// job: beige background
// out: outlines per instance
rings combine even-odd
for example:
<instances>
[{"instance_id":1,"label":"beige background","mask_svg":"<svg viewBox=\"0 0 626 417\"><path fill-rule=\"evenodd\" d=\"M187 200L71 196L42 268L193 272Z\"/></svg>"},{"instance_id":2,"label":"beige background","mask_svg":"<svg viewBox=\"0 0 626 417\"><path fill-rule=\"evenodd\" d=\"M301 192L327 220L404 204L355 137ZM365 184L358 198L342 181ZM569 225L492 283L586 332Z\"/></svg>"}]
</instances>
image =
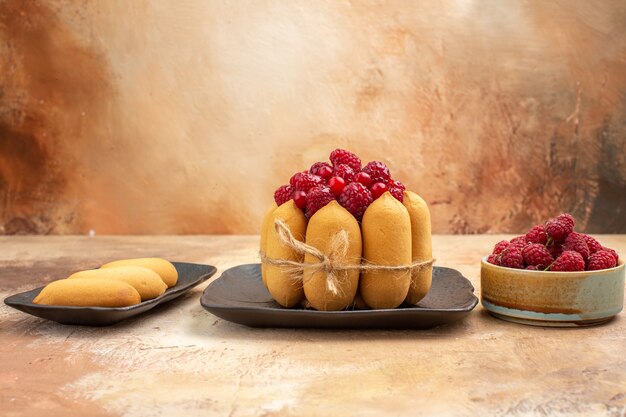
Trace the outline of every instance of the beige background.
<instances>
[{"instance_id":1,"label":"beige background","mask_svg":"<svg viewBox=\"0 0 626 417\"><path fill-rule=\"evenodd\" d=\"M571 211L584 229L593 232L626 232L626 4L623 0L595 1L310 1L36 1L0 0L0 233L164 233L256 233L262 212L272 199L273 190L296 172L323 158L335 147L349 147L367 160L379 158L388 163L394 175L425 197L432 209L435 233L517 232L560 211Z\"/></svg>"}]
</instances>

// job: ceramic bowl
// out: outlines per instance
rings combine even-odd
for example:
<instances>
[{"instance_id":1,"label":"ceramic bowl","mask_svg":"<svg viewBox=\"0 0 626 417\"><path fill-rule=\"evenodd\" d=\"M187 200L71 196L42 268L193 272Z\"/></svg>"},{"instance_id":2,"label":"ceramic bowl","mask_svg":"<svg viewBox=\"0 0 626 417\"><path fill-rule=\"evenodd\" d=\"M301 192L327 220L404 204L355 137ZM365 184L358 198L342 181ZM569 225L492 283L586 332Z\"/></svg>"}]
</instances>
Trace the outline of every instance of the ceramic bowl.
<instances>
[{"instance_id":1,"label":"ceramic bowl","mask_svg":"<svg viewBox=\"0 0 626 417\"><path fill-rule=\"evenodd\" d=\"M494 265L487 262L485 256L481 265L481 302L490 313L501 319L531 325L561 327L573 327L599 324L609 320L623 310L625 273L625 265L621 260L618 266L610 269L595 271L567 272L554 272L513 269Z\"/></svg>"}]
</instances>

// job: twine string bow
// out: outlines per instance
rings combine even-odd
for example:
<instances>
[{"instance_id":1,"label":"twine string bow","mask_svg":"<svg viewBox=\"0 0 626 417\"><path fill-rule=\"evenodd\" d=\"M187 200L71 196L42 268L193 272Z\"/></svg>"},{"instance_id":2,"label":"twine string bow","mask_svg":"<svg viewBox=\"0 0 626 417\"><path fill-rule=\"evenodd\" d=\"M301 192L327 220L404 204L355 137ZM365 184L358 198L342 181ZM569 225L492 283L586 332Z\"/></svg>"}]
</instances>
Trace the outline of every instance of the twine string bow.
<instances>
[{"instance_id":1,"label":"twine string bow","mask_svg":"<svg viewBox=\"0 0 626 417\"><path fill-rule=\"evenodd\" d=\"M262 262L269 265L278 266L291 276L298 277L307 269L307 276L310 277L317 272L324 272L326 276L326 289L334 295L338 295L341 291L341 280L347 279L347 274L338 274L343 271L404 271L408 272L415 271L428 267L434 263L434 259L416 262L409 265L378 265L361 258L356 260L351 264L346 264L345 259L349 246L349 236L347 231L342 230L332 236L327 254L314 247L296 239L287 225L281 219L276 219L274 226L282 244L290 248L299 255L303 256L307 254L315 258L318 262L308 263L284 259L277 259L269 258L266 254L261 253Z\"/></svg>"}]
</instances>

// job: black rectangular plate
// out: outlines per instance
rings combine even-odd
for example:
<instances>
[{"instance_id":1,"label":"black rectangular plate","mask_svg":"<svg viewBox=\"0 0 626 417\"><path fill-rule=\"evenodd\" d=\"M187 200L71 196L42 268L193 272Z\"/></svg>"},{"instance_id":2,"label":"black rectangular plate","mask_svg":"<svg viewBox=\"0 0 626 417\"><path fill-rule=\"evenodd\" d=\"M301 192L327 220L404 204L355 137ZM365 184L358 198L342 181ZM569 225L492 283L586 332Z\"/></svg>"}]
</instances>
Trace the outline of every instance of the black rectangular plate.
<instances>
[{"instance_id":1,"label":"black rectangular plate","mask_svg":"<svg viewBox=\"0 0 626 417\"><path fill-rule=\"evenodd\" d=\"M160 304L174 299L213 276L217 270L214 266L179 262L172 262L178 272L179 277L176 285L168 289L159 297L145 301L133 306L112 308L108 307L86 307L64 306L54 306L34 304L33 300L44 287L41 287L7 297L4 301L7 305L32 315L64 324L100 326L110 325L145 312Z\"/></svg>"},{"instance_id":2,"label":"black rectangular plate","mask_svg":"<svg viewBox=\"0 0 626 417\"><path fill-rule=\"evenodd\" d=\"M404 305L396 309L368 310L320 311L305 309L284 309L274 301L262 282L260 264L248 264L238 266L224 271L222 275L208 285L201 298L201 303L204 308L215 315L229 321L253 327L316 328L332 328L355 329L370 328L387 329L391 328L414 329L426 329L459 320L471 312L478 302L472 284L456 270L443 267L433 267L433 285L427 296L418 304L414 306Z\"/></svg>"}]
</instances>

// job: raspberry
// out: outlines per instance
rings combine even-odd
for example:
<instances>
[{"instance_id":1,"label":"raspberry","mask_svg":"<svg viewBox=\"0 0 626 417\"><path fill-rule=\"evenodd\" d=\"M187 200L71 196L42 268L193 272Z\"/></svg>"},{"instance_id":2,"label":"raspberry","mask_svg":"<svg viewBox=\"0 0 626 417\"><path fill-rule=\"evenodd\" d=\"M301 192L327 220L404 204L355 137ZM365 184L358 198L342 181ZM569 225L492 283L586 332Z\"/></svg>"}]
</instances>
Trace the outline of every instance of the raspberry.
<instances>
[{"instance_id":1,"label":"raspberry","mask_svg":"<svg viewBox=\"0 0 626 417\"><path fill-rule=\"evenodd\" d=\"M611 268L615 267L617 263L614 256L611 252L604 250L600 250L590 256L588 264L588 270L598 270Z\"/></svg>"},{"instance_id":2,"label":"raspberry","mask_svg":"<svg viewBox=\"0 0 626 417\"><path fill-rule=\"evenodd\" d=\"M528 244L529 243L527 240L525 235L521 235L514 238L510 240L510 246L519 248L521 250L525 248Z\"/></svg>"},{"instance_id":3,"label":"raspberry","mask_svg":"<svg viewBox=\"0 0 626 417\"><path fill-rule=\"evenodd\" d=\"M552 271L583 271L585 268L585 262L582 256L578 252L566 250L551 264L550 269Z\"/></svg>"},{"instance_id":4,"label":"raspberry","mask_svg":"<svg viewBox=\"0 0 626 417\"><path fill-rule=\"evenodd\" d=\"M531 266L542 266L544 269L552 263L554 259L546 247L541 244L536 243L532 243L525 247L522 251L523 258L526 265Z\"/></svg>"},{"instance_id":5,"label":"raspberry","mask_svg":"<svg viewBox=\"0 0 626 417\"><path fill-rule=\"evenodd\" d=\"M388 183L388 190L398 201L403 202L403 192L404 192L406 188L400 181L396 180L390 180Z\"/></svg>"},{"instance_id":6,"label":"raspberry","mask_svg":"<svg viewBox=\"0 0 626 417\"><path fill-rule=\"evenodd\" d=\"M325 162L315 162L311 167L309 171L311 174L319 176L325 179L329 179L332 175L333 169L331 165Z\"/></svg>"},{"instance_id":7,"label":"raspberry","mask_svg":"<svg viewBox=\"0 0 626 417\"><path fill-rule=\"evenodd\" d=\"M361 160L354 154L346 150L340 149L336 149L332 151L329 158L335 168L336 167L342 164L348 165L351 168L356 172L361 171Z\"/></svg>"},{"instance_id":8,"label":"raspberry","mask_svg":"<svg viewBox=\"0 0 626 417\"><path fill-rule=\"evenodd\" d=\"M600 250L602 250L602 245L594 238L586 234L581 234L581 235L587 244L591 254L592 254Z\"/></svg>"},{"instance_id":9,"label":"raspberry","mask_svg":"<svg viewBox=\"0 0 626 417\"><path fill-rule=\"evenodd\" d=\"M565 244L564 248L567 250L571 250L580 253L583 259L587 259L590 255L590 251L588 246L585 240L581 234L573 232L567 236L565 240Z\"/></svg>"},{"instance_id":10,"label":"raspberry","mask_svg":"<svg viewBox=\"0 0 626 417\"><path fill-rule=\"evenodd\" d=\"M500 256L500 265L506 267L518 269L522 269L524 268L522 251L518 248L508 248L504 250Z\"/></svg>"},{"instance_id":11,"label":"raspberry","mask_svg":"<svg viewBox=\"0 0 626 417\"><path fill-rule=\"evenodd\" d=\"M535 265L529 265L524 269L529 270L539 270L539 268Z\"/></svg>"},{"instance_id":12,"label":"raspberry","mask_svg":"<svg viewBox=\"0 0 626 417\"><path fill-rule=\"evenodd\" d=\"M614 250L606 247L602 247L602 250L607 251L612 254L615 260L616 264L616 266L619 261L619 258L618 253Z\"/></svg>"},{"instance_id":13,"label":"raspberry","mask_svg":"<svg viewBox=\"0 0 626 417\"><path fill-rule=\"evenodd\" d=\"M364 212L373 200L371 192L364 186L356 181L345 186L338 198L339 203L351 213L357 220L361 220Z\"/></svg>"},{"instance_id":14,"label":"raspberry","mask_svg":"<svg viewBox=\"0 0 626 417\"><path fill-rule=\"evenodd\" d=\"M504 240L502 240L495 245L493 250L492 253L496 255L497 255L503 252L510 244L508 241Z\"/></svg>"},{"instance_id":15,"label":"raspberry","mask_svg":"<svg viewBox=\"0 0 626 417\"><path fill-rule=\"evenodd\" d=\"M340 177L344 179L346 183L350 183L354 181L355 171L349 166L345 164L341 164L337 166L336 166L334 170L333 176L335 176Z\"/></svg>"},{"instance_id":16,"label":"raspberry","mask_svg":"<svg viewBox=\"0 0 626 417\"><path fill-rule=\"evenodd\" d=\"M296 183L300 176L305 173L309 173L306 171L301 171L303 172L298 172L293 175L290 179L290 181L289 181L291 186L294 187L296 186Z\"/></svg>"},{"instance_id":17,"label":"raspberry","mask_svg":"<svg viewBox=\"0 0 626 417\"><path fill-rule=\"evenodd\" d=\"M324 182L323 178L320 177L307 172L302 172L295 181L295 190L300 191L308 192L312 188L319 185L323 184Z\"/></svg>"},{"instance_id":18,"label":"raspberry","mask_svg":"<svg viewBox=\"0 0 626 417\"><path fill-rule=\"evenodd\" d=\"M562 215L554 219L551 219L546 222L545 229L549 237L554 241L558 243L562 243L566 238L573 230L572 224L568 217L561 218Z\"/></svg>"},{"instance_id":19,"label":"raspberry","mask_svg":"<svg viewBox=\"0 0 626 417\"><path fill-rule=\"evenodd\" d=\"M554 244L547 246L547 248L550 253L555 259L559 257L562 254L563 250L563 246L560 244Z\"/></svg>"},{"instance_id":20,"label":"raspberry","mask_svg":"<svg viewBox=\"0 0 626 417\"><path fill-rule=\"evenodd\" d=\"M499 265L498 259L497 255L493 254L492 254L488 256L487 261L489 263L495 265Z\"/></svg>"},{"instance_id":21,"label":"raspberry","mask_svg":"<svg viewBox=\"0 0 626 417\"><path fill-rule=\"evenodd\" d=\"M391 178L389 170L386 165L382 162L378 161L371 161L361 170L368 174L371 178L373 183L378 182L388 183Z\"/></svg>"},{"instance_id":22,"label":"raspberry","mask_svg":"<svg viewBox=\"0 0 626 417\"><path fill-rule=\"evenodd\" d=\"M545 229L543 225L534 225L529 231L526 235L527 241L531 243L537 243L545 245L547 242L547 235Z\"/></svg>"},{"instance_id":23,"label":"raspberry","mask_svg":"<svg viewBox=\"0 0 626 417\"><path fill-rule=\"evenodd\" d=\"M374 200L377 199L388 190L388 188L386 184L379 182L373 184L370 188L371 193Z\"/></svg>"},{"instance_id":24,"label":"raspberry","mask_svg":"<svg viewBox=\"0 0 626 417\"><path fill-rule=\"evenodd\" d=\"M313 187L309 192L306 197L306 216L309 218L314 215L317 211L326 205L335 198L328 188L324 187Z\"/></svg>"},{"instance_id":25,"label":"raspberry","mask_svg":"<svg viewBox=\"0 0 626 417\"><path fill-rule=\"evenodd\" d=\"M280 206L291 199L293 195L293 191L294 191L293 187L289 185L284 185L280 187L274 192L274 199L277 205Z\"/></svg>"},{"instance_id":26,"label":"raspberry","mask_svg":"<svg viewBox=\"0 0 626 417\"><path fill-rule=\"evenodd\" d=\"M569 226L573 231L575 224L575 222L573 216L572 216L568 213L564 213L555 218L559 221L564 223Z\"/></svg>"}]
</instances>

